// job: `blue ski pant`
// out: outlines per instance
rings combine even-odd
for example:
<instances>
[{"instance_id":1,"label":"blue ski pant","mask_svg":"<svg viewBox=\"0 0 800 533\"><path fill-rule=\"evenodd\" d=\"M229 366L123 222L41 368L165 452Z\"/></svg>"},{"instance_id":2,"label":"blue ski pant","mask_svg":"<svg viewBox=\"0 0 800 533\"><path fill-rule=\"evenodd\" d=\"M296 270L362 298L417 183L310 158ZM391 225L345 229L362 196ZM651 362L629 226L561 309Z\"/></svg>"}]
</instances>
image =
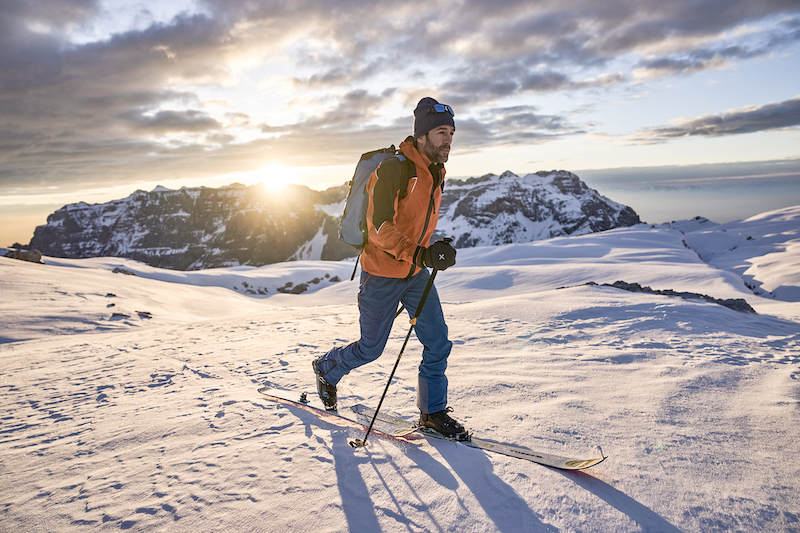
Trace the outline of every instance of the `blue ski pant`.
<instances>
[{"instance_id":1,"label":"blue ski pant","mask_svg":"<svg viewBox=\"0 0 800 533\"><path fill-rule=\"evenodd\" d=\"M430 275L426 269L414 276L402 279L379 277L362 271L358 297L361 339L346 346L333 348L318 361L318 367L328 384L336 385L349 371L375 360L382 354L389 336L399 303L403 304L411 316L415 314ZM447 405L447 380L445 372L452 344L448 339L448 332L437 291L432 287L413 331L423 346L422 360L418 370L418 390L417 405L423 413L432 413L445 409Z\"/></svg>"}]
</instances>

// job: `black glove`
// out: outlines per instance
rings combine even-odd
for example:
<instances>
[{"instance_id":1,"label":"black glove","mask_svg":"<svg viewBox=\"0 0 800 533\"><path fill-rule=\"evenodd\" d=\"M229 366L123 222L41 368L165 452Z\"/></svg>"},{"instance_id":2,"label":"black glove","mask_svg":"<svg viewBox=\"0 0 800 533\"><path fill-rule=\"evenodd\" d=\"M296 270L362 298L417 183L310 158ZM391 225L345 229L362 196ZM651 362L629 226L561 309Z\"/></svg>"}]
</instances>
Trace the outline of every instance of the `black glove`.
<instances>
[{"instance_id":1,"label":"black glove","mask_svg":"<svg viewBox=\"0 0 800 533\"><path fill-rule=\"evenodd\" d=\"M445 239L434 243L434 244L427 248L419 246L415 255L415 263L422 268L430 267L436 270L444 270L456 263L456 250L450 245L451 239Z\"/></svg>"}]
</instances>

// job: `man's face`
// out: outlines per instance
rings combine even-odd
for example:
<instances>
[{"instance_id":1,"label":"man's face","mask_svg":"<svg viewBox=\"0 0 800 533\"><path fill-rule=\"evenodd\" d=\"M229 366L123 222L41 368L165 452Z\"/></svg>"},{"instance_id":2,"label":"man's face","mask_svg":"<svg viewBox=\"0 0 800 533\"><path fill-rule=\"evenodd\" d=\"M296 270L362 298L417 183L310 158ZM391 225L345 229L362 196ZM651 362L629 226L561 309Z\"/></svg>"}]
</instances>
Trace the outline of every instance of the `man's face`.
<instances>
[{"instance_id":1,"label":"man's face","mask_svg":"<svg viewBox=\"0 0 800 533\"><path fill-rule=\"evenodd\" d=\"M443 125L435 128L419 138L418 145L421 152L429 158L432 163L444 163L448 160L450 148L455 130L452 126Z\"/></svg>"}]
</instances>

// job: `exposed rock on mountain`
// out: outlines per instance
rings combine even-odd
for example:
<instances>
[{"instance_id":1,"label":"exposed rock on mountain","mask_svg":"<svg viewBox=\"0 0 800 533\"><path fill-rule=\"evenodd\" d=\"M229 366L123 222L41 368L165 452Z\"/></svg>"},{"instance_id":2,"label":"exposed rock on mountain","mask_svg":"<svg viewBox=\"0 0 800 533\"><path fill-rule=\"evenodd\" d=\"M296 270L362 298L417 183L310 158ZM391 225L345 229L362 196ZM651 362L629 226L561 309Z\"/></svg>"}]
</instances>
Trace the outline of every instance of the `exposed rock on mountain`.
<instances>
[{"instance_id":1,"label":"exposed rock on mountain","mask_svg":"<svg viewBox=\"0 0 800 533\"><path fill-rule=\"evenodd\" d=\"M639 217L631 208L609 200L590 188L575 175L566 171L532 173L521 178L510 171L498 176L492 174L467 180L449 180L446 184L441 209L442 215L436 235L453 237L457 248L527 242L562 236L587 234L640 223Z\"/></svg>"},{"instance_id":2,"label":"exposed rock on mountain","mask_svg":"<svg viewBox=\"0 0 800 533\"><path fill-rule=\"evenodd\" d=\"M258 266L282 261L310 259L337 260L357 255L355 250L339 241L337 219L343 208L348 186L344 185L320 192L301 186L288 186L278 194L262 185L248 186L236 184L218 189L202 188L183 188L176 191L159 187L150 192L138 191L127 198L102 204L72 203L51 214L46 224L37 228L29 246L49 256L75 258L106 256L128 257L158 267L185 270L244 265ZM510 172L465 180L447 180L437 235L454 237L457 248L525 242L558 236L583 234L639 223L639 217L631 208L612 202L588 187L574 174L562 170L519 177Z\"/></svg>"},{"instance_id":3,"label":"exposed rock on mountain","mask_svg":"<svg viewBox=\"0 0 800 533\"><path fill-rule=\"evenodd\" d=\"M735 299L718 299L707 295L685 291L676 291L671 289L663 290L655 290L648 286L642 286L637 283L629 283L619 280L612 284L605 283L601 286L611 287L632 292L644 293L676 297L688 300L702 300L720 305L736 311L753 314L758 314L743 298ZM596 282L589 282L584 285L593 286L597 286Z\"/></svg>"},{"instance_id":4,"label":"exposed rock on mountain","mask_svg":"<svg viewBox=\"0 0 800 533\"><path fill-rule=\"evenodd\" d=\"M42 253L38 250L34 249L30 250L18 249L11 249L5 253L5 257L26 261L37 263L42 263Z\"/></svg>"},{"instance_id":5,"label":"exposed rock on mountain","mask_svg":"<svg viewBox=\"0 0 800 533\"><path fill-rule=\"evenodd\" d=\"M318 233L336 236L335 225L319 206L336 202L341 191L321 192L300 186L287 186L279 195L260 185L248 187L236 184L218 189L202 188L185 188L175 191L160 187L150 192L138 191L126 198L103 204L90 205L81 203L67 205L49 216L47 224L36 228L30 247L39 248L45 255L74 258L105 256L129 257L153 266L183 270L190 270L224 266L257 265L285 261L295 253L301 244L311 240ZM332 246L327 258L340 259L351 253L348 246ZM338 244L338 239L327 239Z\"/></svg>"}]
</instances>

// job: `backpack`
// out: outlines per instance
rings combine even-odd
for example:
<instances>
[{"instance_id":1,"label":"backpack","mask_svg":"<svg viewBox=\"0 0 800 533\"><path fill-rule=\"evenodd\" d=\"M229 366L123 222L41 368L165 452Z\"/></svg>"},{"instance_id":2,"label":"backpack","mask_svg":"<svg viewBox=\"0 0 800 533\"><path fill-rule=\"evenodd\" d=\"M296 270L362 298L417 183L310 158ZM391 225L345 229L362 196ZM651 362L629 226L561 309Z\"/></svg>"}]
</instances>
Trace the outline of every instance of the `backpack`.
<instances>
[{"instance_id":1,"label":"backpack","mask_svg":"<svg viewBox=\"0 0 800 533\"><path fill-rule=\"evenodd\" d=\"M361 157L356 167L345 204L344 212L339 221L339 239L361 251L367 243L367 223L368 197L366 191L366 187L371 175L383 161L395 156L402 161L406 158L396 152L395 146L364 153Z\"/></svg>"}]
</instances>

